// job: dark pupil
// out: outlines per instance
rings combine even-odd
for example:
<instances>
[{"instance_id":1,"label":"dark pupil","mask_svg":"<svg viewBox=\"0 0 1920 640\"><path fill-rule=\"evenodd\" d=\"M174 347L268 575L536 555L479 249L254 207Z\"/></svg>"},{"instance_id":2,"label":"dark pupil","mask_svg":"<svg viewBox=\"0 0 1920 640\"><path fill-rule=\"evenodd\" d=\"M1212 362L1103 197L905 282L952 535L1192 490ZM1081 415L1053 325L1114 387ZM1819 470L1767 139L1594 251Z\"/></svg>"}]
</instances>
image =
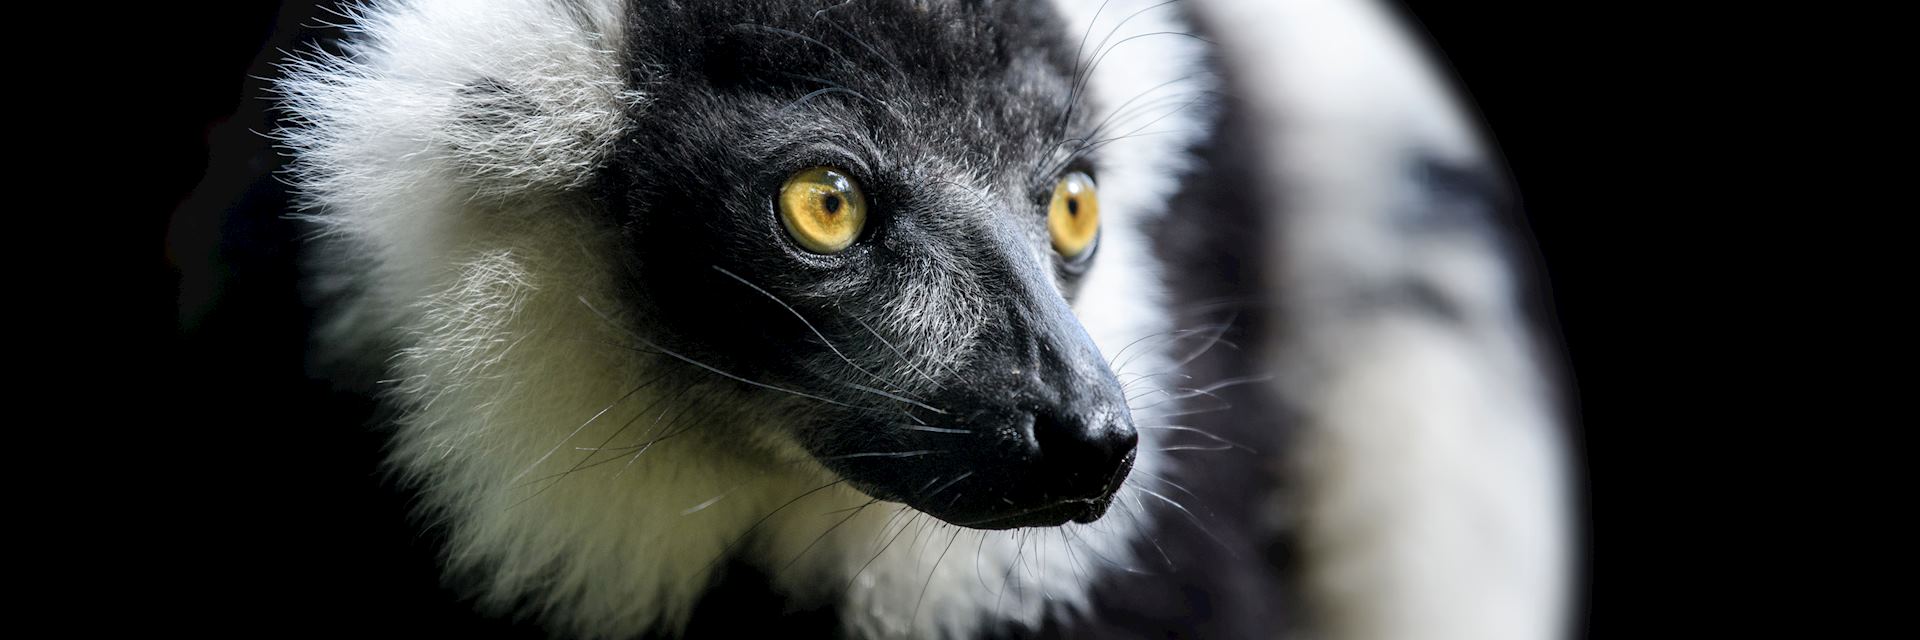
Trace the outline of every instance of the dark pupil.
<instances>
[{"instance_id":1,"label":"dark pupil","mask_svg":"<svg viewBox=\"0 0 1920 640\"><path fill-rule=\"evenodd\" d=\"M841 200L839 196L832 194L824 195L823 202L823 206L828 214L836 214L841 206Z\"/></svg>"},{"instance_id":2,"label":"dark pupil","mask_svg":"<svg viewBox=\"0 0 1920 640\"><path fill-rule=\"evenodd\" d=\"M1067 207L1070 215L1077 217L1079 207L1077 198L1068 198Z\"/></svg>"}]
</instances>

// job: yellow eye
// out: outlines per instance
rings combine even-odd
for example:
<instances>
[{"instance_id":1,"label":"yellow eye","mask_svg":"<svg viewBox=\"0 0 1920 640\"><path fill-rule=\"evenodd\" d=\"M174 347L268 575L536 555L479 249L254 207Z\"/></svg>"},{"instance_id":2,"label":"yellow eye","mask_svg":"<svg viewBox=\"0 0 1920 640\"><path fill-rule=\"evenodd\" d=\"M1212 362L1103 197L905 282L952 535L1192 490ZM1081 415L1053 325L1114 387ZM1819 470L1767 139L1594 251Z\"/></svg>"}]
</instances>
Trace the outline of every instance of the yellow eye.
<instances>
[{"instance_id":1,"label":"yellow eye","mask_svg":"<svg viewBox=\"0 0 1920 640\"><path fill-rule=\"evenodd\" d=\"M859 188L852 178L836 170L824 167L815 167L795 173L782 186L778 199L781 221L791 237L803 247L815 253L830 254L844 250L858 238L866 220L866 202Z\"/></svg>"},{"instance_id":2,"label":"yellow eye","mask_svg":"<svg viewBox=\"0 0 1920 640\"><path fill-rule=\"evenodd\" d=\"M1053 247L1063 256L1069 258L1079 257L1091 247L1099 229L1099 207L1094 183L1090 177L1081 172L1073 172L1061 179L1057 185L1049 208L1048 223Z\"/></svg>"}]
</instances>

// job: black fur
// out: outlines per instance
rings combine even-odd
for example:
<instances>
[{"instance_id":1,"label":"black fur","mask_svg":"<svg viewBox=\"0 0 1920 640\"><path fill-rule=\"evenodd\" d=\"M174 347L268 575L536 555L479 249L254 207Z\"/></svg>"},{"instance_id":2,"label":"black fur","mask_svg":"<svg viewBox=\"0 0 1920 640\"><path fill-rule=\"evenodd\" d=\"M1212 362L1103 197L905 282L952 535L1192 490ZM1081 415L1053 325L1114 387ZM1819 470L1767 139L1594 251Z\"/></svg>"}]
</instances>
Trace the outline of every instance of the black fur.
<instances>
[{"instance_id":1,"label":"black fur","mask_svg":"<svg viewBox=\"0 0 1920 640\"><path fill-rule=\"evenodd\" d=\"M955 524L990 529L1100 518L1131 464L1135 433L1120 386L1062 297L1083 268L1052 253L1045 223L1053 186L1068 168L1097 173L1098 157L1083 152L1090 109L1075 105L1073 47L1066 27L1044 2L969 2L921 7L901 1L845 5L733 2L634 6L629 24L634 87L648 96L635 108L634 125L601 175L609 224L619 228L638 338L665 362L724 385L711 369L753 374L715 402L714 411L773 403L800 425L795 435L822 462L873 497L901 501ZM788 175L824 164L857 179L870 206L864 233L854 245L832 256L813 253L792 242L780 223L774 195ZM888 311L908 298L917 305L906 317ZM972 334L972 340L933 344L949 334Z\"/></svg>"},{"instance_id":2,"label":"black fur","mask_svg":"<svg viewBox=\"0 0 1920 640\"><path fill-rule=\"evenodd\" d=\"M636 305L665 320L647 329L705 361L765 373L795 388L857 402L860 396L820 384L823 376L858 379L808 329L771 301L704 265L718 262L790 303L838 344L862 340L863 328L832 321L871 304L849 290L884 299L891 283L878 278L912 276L909 251L953 251L982 243L913 235L914 217L956 212L989 216L1044 246L1045 195L1055 175L1024 185L1025 173L990 176L1005 193L1027 196L981 209L982 194L941 189L926 178L959 182L966 177L942 172L975 163L1015 169L1051 159L1054 143L1085 129L1086 105L1076 107L1063 136L1031 139L1067 115L1071 44L1053 35L1070 32L1036 2L964 6L971 16L924 16L874 3L861 12L755 11L729 5L710 15L639 15L640 42L672 42L676 46L635 52L642 84L659 97L609 170L607 187L635 242ZM1194 520L1165 509L1134 553L1146 563L1145 575L1109 571L1097 580L1091 616L1050 620L1039 630L1009 626L990 631L993 637L1262 637L1298 622L1278 573L1294 563L1280 525L1261 521L1277 475L1261 462L1285 447L1285 415L1262 394L1227 388L1218 395L1233 411L1189 416L1182 421L1247 447L1219 454L1177 478ZM1245 354L1260 352L1273 329L1262 301L1266 204L1249 189L1260 169L1237 104L1227 101L1193 179L1176 199L1184 207L1153 229L1184 326L1226 323L1225 344L1192 361L1183 372L1200 381L1255 375ZM793 170L821 163L860 167L879 216L854 256L860 275L840 276L843 264L789 249L769 206L772 187ZM690 637L736 630L744 606L795 621L795 634L826 633L836 625L832 609L793 610L750 566L735 565L694 616ZM964 256L979 272L1003 281L1024 277L1015 266L984 254ZM802 143L824 134L861 153L839 156ZM1022 51L1042 62L1037 77L1010 73ZM1055 269L1056 287L1071 291L1073 270ZM1167 444L1218 444L1176 434ZM903 122L885 112L897 104L912 114ZM1014 316L998 324L1018 328L1034 319ZM1097 170L1097 156L1075 166ZM893 450L924 448L902 441Z\"/></svg>"}]
</instances>

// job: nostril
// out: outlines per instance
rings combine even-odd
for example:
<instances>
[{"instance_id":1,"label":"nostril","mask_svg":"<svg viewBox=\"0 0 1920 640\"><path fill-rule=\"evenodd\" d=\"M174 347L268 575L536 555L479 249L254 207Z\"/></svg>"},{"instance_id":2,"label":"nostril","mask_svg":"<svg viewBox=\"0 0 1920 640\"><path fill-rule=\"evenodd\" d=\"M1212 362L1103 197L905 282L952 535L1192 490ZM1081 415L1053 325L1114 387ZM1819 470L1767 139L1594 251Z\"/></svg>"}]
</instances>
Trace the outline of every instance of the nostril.
<instances>
[{"instance_id":1,"label":"nostril","mask_svg":"<svg viewBox=\"0 0 1920 640\"><path fill-rule=\"evenodd\" d=\"M1137 432L1126 418L1107 415L1091 418L1043 410L1034 416L1033 435L1043 475L1050 478L1054 496L1064 498L1099 497L1108 489L1112 479L1121 466L1125 465L1137 444Z\"/></svg>"}]
</instances>

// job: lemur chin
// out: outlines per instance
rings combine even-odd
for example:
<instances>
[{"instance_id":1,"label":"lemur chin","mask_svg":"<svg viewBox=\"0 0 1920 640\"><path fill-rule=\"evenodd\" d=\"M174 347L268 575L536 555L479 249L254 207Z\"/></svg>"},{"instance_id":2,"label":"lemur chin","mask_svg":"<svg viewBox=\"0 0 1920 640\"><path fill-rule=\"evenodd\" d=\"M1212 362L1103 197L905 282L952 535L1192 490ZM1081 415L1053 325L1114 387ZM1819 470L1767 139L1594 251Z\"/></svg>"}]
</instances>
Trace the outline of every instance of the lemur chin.
<instances>
[{"instance_id":1,"label":"lemur chin","mask_svg":"<svg viewBox=\"0 0 1920 640\"><path fill-rule=\"evenodd\" d=\"M353 36L342 52L298 55L278 86L294 125L280 132L317 235L332 320L316 343L328 360L382 372L378 392L392 411L392 464L447 535L446 571L490 612L529 614L556 633L586 637L700 634L714 584L756 575L792 610L829 611L843 635L945 637L1178 627L1238 638L1300 625L1291 608L1320 607L1334 636L1356 627L1341 590L1380 566L1347 558L1402 557L1397 525L1344 496L1362 468L1400 469L1375 498L1420 483L1424 461L1346 431L1347 419L1392 421L1421 404L1427 364L1483 404L1428 403L1437 434L1491 415L1534 444L1553 420L1545 396L1509 383L1533 366L1519 330L1464 343L1428 315L1349 316L1351 300L1396 305L1395 291L1454 311L1459 327L1502 326L1515 312L1493 244L1387 220L1402 204L1434 201L1427 184L1393 170L1487 166L1456 120L1365 149L1286 130L1270 112L1308 120L1348 106L1290 94L1214 38L1248 43L1248 24L1346 24L1371 35L1381 20L1353 3L1238 3L906 1L653 3L612 0L498 0L491 2L377 2L351 10ZM1475 493L1517 513L1526 566L1558 566L1556 494L1501 481ZM1548 570L1536 610L1472 629L1551 630L1560 591ZM1261 558L1281 542L1305 550L1306 573L1289 577ZM1219 611L1132 620L1199 592ZM1554 447L1516 453L1529 475L1553 476ZM1296 484L1293 446L1329 452ZM1404 341L1407 351L1369 354L1373 340L1319 341L1377 334ZM1485 602L1413 592L1405 609L1428 615L1427 597L1454 598L1476 616ZM1322 169L1314 183L1358 192L1272 191ZM1287 422L1350 437L1282 439ZM1355 532L1377 550L1330 549ZM1357 318L1406 317L1371 334ZM1226 246L1231 266L1190 250ZM1268 518L1281 503L1306 521ZM1233 165L1230 146L1263 164ZM1452 109L1422 84L1417 98Z\"/></svg>"}]
</instances>

